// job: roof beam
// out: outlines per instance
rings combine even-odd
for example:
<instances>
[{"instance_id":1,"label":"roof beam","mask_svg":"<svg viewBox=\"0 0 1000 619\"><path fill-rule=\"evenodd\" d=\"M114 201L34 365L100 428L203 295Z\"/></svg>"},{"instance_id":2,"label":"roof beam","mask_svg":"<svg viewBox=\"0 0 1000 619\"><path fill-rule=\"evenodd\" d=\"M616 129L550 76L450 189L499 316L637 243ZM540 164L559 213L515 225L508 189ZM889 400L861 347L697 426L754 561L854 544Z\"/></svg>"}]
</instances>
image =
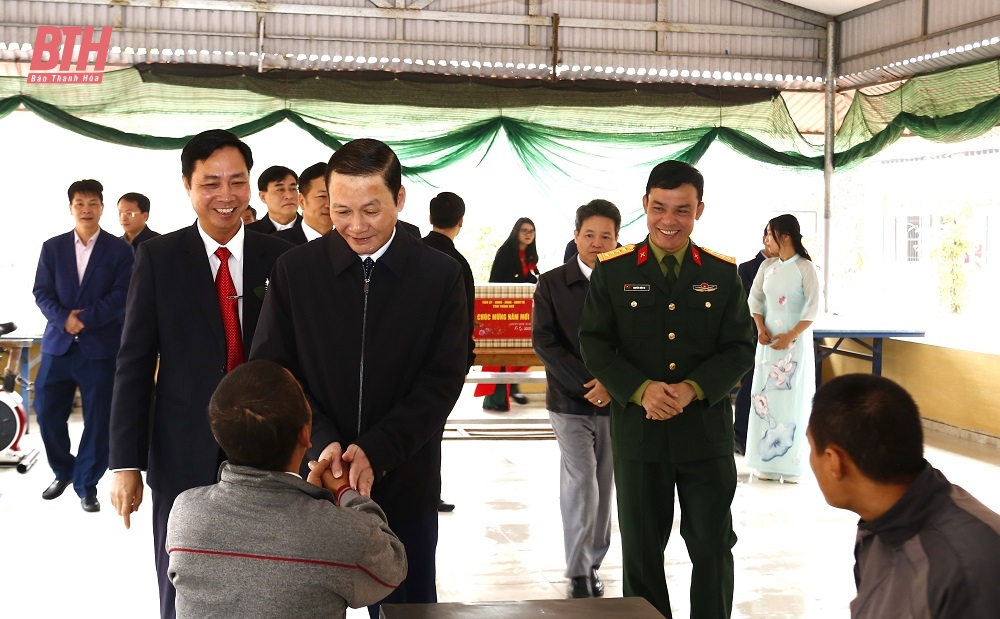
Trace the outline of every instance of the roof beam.
<instances>
[{"instance_id":1,"label":"roof beam","mask_svg":"<svg viewBox=\"0 0 1000 619\"><path fill-rule=\"evenodd\" d=\"M261 3L250 0L128 0L128 6L135 7L199 10L219 10L318 16L351 17L496 24L551 27L552 19L548 16L513 15L419 10L390 8L346 7L323 5L310 5L280 2ZM789 38L825 39L824 29L774 28L761 28L757 27L602 19L574 18L564 18L559 20L561 28L583 28L637 31L782 37ZM118 5L122 0L74 0L73 4L104 5Z\"/></svg>"},{"instance_id":2,"label":"roof beam","mask_svg":"<svg viewBox=\"0 0 1000 619\"><path fill-rule=\"evenodd\" d=\"M859 8L837 16L836 21L841 22L883 9L896 4L903 2L908 0L881 0L879 1Z\"/></svg>"},{"instance_id":3,"label":"roof beam","mask_svg":"<svg viewBox=\"0 0 1000 619\"><path fill-rule=\"evenodd\" d=\"M978 26L997 22L1000 18L1000 14L994 16L936 31L917 37L895 43L875 49L862 52L841 59L841 63L847 62L870 56L882 55L892 51L912 44L924 42L939 37L974 28ZM931 53L939 50L933 50Z\"/></svg>"},{"instance_id":4,"label":"roof beam","mask_svg":"<svg viewBox=\"0 0 1000 619\"><path fill-rule=\"evenodd\" d=\"M817 26L825 28L828 23L833 20L833 17L819 12L786 3L779 0L731 0L731 1L807 23Z\"/></svg>"}]
</instances>

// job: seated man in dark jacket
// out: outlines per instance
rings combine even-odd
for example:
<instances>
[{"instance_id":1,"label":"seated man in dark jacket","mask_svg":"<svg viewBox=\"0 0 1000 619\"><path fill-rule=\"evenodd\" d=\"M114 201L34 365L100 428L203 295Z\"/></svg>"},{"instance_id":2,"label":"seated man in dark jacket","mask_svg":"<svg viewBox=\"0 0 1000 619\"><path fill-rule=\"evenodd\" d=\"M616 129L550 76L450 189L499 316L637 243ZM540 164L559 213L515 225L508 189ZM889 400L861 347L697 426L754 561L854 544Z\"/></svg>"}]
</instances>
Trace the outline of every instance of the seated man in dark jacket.
<instances>
[{"instance_id":1,"label":"seated man in dark jacket","mask_svg":"<svg viewBox=\"0 0 1000 619\"><path fill-rule=\"evenodd\" d=\"M924 459L921 420L916 404L903 388L884 377L852 373L833 379L816 392L807 433L812 451L809 461L825 498L830 505L855 512L860 516L855 547L857 596L851 603L851 619L907 619L918 616L933 619L984 619L1000 617L1000 517L961 488L952 484Z\"/></svg>"},{"instance_id":2,"label":"seated man in dark jacket","mask_svg":"<svg viewBox=\"0 0 1000 619\"><path fill-rule=\"evenodd\" d=\"M611 499L613 492L613 463L610 439L609 409L610 397L606 389L588 372L581 357L578 332L591 274L600 254L615 249L621 221L616 205L604 200L595 200L577 209L574 234L577 250L565 264L540 276L534 295L532 322L533 348L545 367L547 380L546 404L561 452L560 499L567 567L566 576L570 578L568 598L600 597L605 589L596 572L610 546L611 522Z\"/></svg>"}]
</instances>

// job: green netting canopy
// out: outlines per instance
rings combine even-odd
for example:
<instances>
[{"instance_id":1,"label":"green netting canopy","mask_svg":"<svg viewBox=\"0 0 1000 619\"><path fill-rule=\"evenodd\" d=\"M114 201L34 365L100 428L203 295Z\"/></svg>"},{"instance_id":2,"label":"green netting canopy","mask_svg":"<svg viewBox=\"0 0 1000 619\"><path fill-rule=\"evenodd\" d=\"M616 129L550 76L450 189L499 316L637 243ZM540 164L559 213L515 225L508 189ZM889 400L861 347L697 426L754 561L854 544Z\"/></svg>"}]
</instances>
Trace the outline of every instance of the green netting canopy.
<instances>
[{"instance_id":1,"label":"green netting canopy","mask_svg":"<svg viewBox=\"0 0 1000 619\"><path fill-rule=\"evenodd\" d=\"M224 127L243 137L288 120L331 149L359 136L382 139L395 149L410 176L441 169L467 157L483 157L502 131L521 163L536 177L606 168L611 157L617 166L645 165L669 157L696 163L716 140L753 160L796 170L823 170L822 147L802 138L779 92L772 90L601 82L582 83L433 77L385 73L337 73L279 72L260 74L237 68L165 65L146 65L104 74L102 84L28 84L24 78L0 78L0 119L22 105L51 123L89 137L128 146L153 149L180 149L191 135L206 129ZM913 78L889 94L857 94L836 136L834 166L850 167L878 153L907 132L935 141L952 142L979 136L1000 123L1000 60L991 61ZM151 127L178 130L171 135L145 133Z\"/></svg>"}]
</instances>

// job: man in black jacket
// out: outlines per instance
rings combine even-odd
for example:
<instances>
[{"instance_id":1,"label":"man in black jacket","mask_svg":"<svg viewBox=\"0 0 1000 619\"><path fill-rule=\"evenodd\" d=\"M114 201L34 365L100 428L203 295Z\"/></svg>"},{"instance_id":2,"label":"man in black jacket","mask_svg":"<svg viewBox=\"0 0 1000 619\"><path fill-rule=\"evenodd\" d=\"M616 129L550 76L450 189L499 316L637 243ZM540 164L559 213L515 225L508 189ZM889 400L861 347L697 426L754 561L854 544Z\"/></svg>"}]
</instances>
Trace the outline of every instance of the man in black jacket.
<instances>
[{"instance_id":1,"label":"man in black jacket","mask_svg":"<svg viewBox=\"0 0 1000 619\"><path fill-rule=\"evenodd\" d=\"M132 192L122 195L117 204L119 216L119 221L124 233L120 238L130 244L135 252L141 242L160 236L160 234L150 229L147 224L150 211L150 199L143 194Z\"/></svg>"},{"instance_id":2,"label":"man in black jacket","mask_svg":"<svg viewBox=\"0 0 1000 619\"><path fill-rule=\"evenodd\" d=\"M405 198L399 161L391 149L379 141L361 138L342 146L330 159L326 178L335 232L291 251L275 264L250 356L272 360L288 368L301 383L314 412L309 459L330 459L335 477L345 473L340 463L349 462L349 485L382 505L394 531L405 546L410 570L405 580L384 603L436 603L435 568L440 492L441 441L444 425L464 385L468 348L467 305L460 264L406 233L396 220ZM373 618L378 617L378 605L368 607Z\"/></svg>"},{"instance_id":3,"label":"man in black jacket","mask_svg":"<svg viewBox=\"0 0 1000 619\"><path fill-rule=\"evenodd\" d=\"M327 234L332 228L332 221L330 217L329 199L327 194L325 177L326 171L326 162L318 162L305 169L299 177L298 203L302 210L302 224L281 231L275 232L275 236L296 245L301 245Z\"/></svg>"},{"instance_id":4,"label":"man in black jacket","mask_svg":"<svg viewBox=\"0 0 1000 619\"><path fill-rule=\"evenodd\" d=\"M461 265L469 318L469 344L467 370L474 364L473 316L474 312L475 284L471 267L466 259L455 247L454 240L461 231L465 212L465 203L461 197L451 192L442 192L430 201L430 221L433 230L422 240L429 246L451 257Z\"/></svg>"},{"instance_id":5,"label":"man in black jacket","mask_svg":"<svg viewBox=\"0 0 1000 619\"><path fill-rule=\"evenodd\" d=\"M475 287L473 272L468 262L455 246L454 241L462 228L465 211L465 203L461 197L451 192L442 192L430 201L430 221L433 230L422 240L429 246L453 258L461 265L469 315L469 336L467 372L474 363L475 356L474 351L475 344L473 337ZM441 500L437 509L442 512L452 512L456 505Z\"/></svg>"},{"instance_id":6,"label":"man in black jacket","mask_svg":"<svg viewBox=\"0 0 1000 619\"><path fill-rule=\"evenodd\" d=\"M748 428L750 405L750 394L754 371L750 370L742 379L734 406L734 427L735 441L734 452L739 455L744 455L745 451ZM770 258L775 256L764 246L752 260L742 263L738 267L738 273L745 291L748 296L754 279L761 264L766 258ZM764 237L769 233L765 226ZM756 325L754 325L754 335L756 340Z\"/></svg>"},{"instance_id":7,"label":"man in black jacket","mask_svg":"<svg viewBox=\"0 0 1000 619\"><path fill-rule=\"evenodd\" d=\"M247 225L247 229L258 233L269 234L301 226L302 216L297 213L298 205L298 177L295 172L285 166L272 166L263 171L258 180L259 197L267 208L266 213L254 222Z\"/></svg>"},{"instance_id":8,"label":"man in black jacket","mask_svg":"<svg viewBox=\"0 0 1000 619\"><path fill-rule=\"evenodd\" d=\"M611 445L608 392L585 367L579 348L579 327L591 275L599 254L615 249L621 222L620 212L614 204L604 200L594 200L577 209L574 235L577 251L564 265L541 275L534 294L532 324L533 348L546 369L547 387L546 397L550 420L561 451L560 500L570 598L600 597L605 591L597 572L611 544L611 500L613 493L613 461Z\"/></svg>"}]
</instances>

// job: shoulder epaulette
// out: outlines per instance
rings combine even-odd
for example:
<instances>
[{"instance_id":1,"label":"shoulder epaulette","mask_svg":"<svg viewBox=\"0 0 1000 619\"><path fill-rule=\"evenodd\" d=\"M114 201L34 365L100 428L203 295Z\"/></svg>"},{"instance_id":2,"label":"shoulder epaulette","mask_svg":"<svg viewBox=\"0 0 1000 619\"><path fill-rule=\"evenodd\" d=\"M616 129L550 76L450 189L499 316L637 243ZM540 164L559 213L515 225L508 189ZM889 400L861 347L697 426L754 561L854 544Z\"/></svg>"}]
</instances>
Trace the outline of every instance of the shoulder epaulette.
<instances>
[{"instance_id":1,"label":"shoulder epaulette","mask_svg":"<svg viewBox=\"0 0 1000 619\"><path fill-rule=\"evenodd\" d=\"M598 255L599 261L604 262L631 253L635 250L635 244L628 244L610 251L604 252Z\"/></svg>"},{"instance_id":2,"label":"shoulder epaulette","mask_svg":"<svg viewBox=\"0 0 1000 619\"><path fill-rule=\"evenodd\" d=\"M735 258L730 256L725 255L704 247L700 247L701 251L702 251L718 259L729 263L735 265L737 264Z\"/></svg>"}]
</instances>

